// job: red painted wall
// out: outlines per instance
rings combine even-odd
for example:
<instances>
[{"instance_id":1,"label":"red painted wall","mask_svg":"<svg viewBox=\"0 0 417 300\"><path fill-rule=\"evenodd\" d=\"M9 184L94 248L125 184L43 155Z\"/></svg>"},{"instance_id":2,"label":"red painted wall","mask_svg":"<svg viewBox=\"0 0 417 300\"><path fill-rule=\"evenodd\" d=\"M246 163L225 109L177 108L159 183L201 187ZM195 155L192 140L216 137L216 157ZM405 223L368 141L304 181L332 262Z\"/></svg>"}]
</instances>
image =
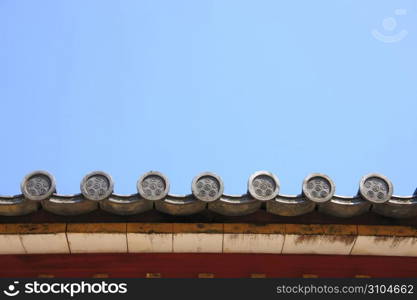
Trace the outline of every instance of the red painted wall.
<instances>
[{"instance_id":1,"label":"red painted wall","mask_svg":"<svg viewBox=\"0 0 417 300\"><path fill-rule=\"evenodd\" d=\"M264 254L174 254L149 253L145 254L76 254L64 255L56 254L34 255L0 255L0 277L35 277L42 276L67 277L92 277L99 274L111 277L125 278L130 277L146 277L146 273L158 273L164 278L195 278L200 273L212 273L217 278L228 278L251 277L251 273L264 274L268 277L302 277L306 274L312 274L321 277L354 277L358 275L364 275L372 277L417 277L417 258L407 257L352 256L318 255L286 255Z\"/></svg>"}]
</instances>

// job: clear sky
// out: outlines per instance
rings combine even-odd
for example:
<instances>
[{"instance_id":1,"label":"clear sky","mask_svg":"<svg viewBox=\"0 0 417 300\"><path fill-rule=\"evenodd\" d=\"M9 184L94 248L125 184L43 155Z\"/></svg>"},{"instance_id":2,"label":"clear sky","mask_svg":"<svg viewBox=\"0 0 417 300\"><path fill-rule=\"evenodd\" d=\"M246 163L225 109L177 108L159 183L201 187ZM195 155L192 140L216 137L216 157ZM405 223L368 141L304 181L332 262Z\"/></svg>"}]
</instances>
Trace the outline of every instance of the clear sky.
<instances>
[{"instance_id":1,"label":"clear sky","mask_svg":"<svg viewBox=\"0 0 417 300\"><path fill-rule=\"evenodd\" d=\"M171 193L189 193L193 176L204 171L213 171L224 179L226 193L245 193L248 176L256 170L270 170L280 178L282 194L300 193L302 179L311 172L324 172L336 182L336 194L351 195L356 193L361 176L371 172L381 172L393 181L395 194L410 195L417 186L417 1L345 0L232 1L132 0L114 1L94 0L0 0L0 195L20 193L20 181L30 171L44 169L55 175L59 193L78 193L81 178L92 170L102 170L112 175L117 193L136 193L136 181L145 171L158 170L167 175L171 182Z\"/></svg>"}]
</instances>

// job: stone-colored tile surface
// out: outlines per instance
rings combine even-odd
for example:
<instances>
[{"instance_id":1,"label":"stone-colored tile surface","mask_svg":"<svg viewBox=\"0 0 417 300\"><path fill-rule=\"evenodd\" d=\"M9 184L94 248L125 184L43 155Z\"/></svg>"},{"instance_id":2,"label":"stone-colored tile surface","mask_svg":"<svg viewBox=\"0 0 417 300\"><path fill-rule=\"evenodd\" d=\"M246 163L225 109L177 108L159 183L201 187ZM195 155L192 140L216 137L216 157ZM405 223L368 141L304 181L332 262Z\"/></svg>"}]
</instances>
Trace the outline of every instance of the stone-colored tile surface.
<instances>
[{"instance_id":1,"label":"stone-colored tile surface","mask_svg":"<svg viewBox=\"0 0 417 300\"><path fill-rule=\"evenodd\" d=\"M26 253L31 254L60 253L69 253L69 249L66 237L66 223L26 223L24 224L14 224L14 226L9 228L10 231L15 231L19 233L21 241Z\"/></svg>"},{"instance_id":2,"label":"stone-colored tile surface","mask_svg":"<svg viewBox=\"0 0 417 300\"><path fill-rule=\"evenodd\" d=\"M316 235L286 235L283 249L282 254L311 254L344 255L348 255L351 250L356 238L355 236L338 236Z\"/></svg>"},{"instance_id":3,"label":"stone-colored tile surface","mask_svg":"<svg viewBox=\"0 0 417 300\"><path fill-rule=\"evenodd\" d=\"M60 233L30 234L20 234L22 243L28 254L33 254L56 253L69 253L69 249L65 232Z\"/></svg>"},{"instance_id":4,"label":"stone-colored tile surface","mask_svg":"<svg viewBox=\"0 0 417 300\"><path fill-rule=\"evenodd\" d=\"M346 225L308 225L286 224L286 234L282 254L320 254L347 255L350 253L355 241L357 233L356 226Z\"/></svg>"},{"instance_id":5,"label":"stone-colored tile surface","mask_svg":"<svg viewBox=\"0 0 417 300\"><path fill-rule=\"evenodd\" d=\"M283 245L285 230L285 224L255 224L235 223L233 224L224 224L224 231L223 252L228 253L281 253Z\"/></svg>"},{"instance_id":6,"label":"stone-colored tile surface","mask_svg":"<svg viewBox=\"0 0 417 300\"><path fill-rule=\"evenodd\" d=\"M358 236L357 240L352 250L351 255L370 255L393 256L417 256L417 238L409 237L388 237L378 236L380 237L372 236Z\"/></svg>"},{"instance_id":7,"label":"stone-colored tile surface","mask_svg":"<svg viewBox=\"0 0 417 300\"><path fill-rule=\"evenodd\" d=\"M127 233L128 248L128 252L132 253L137 252L151 252L168 253L173 251L173 233Z\"/></svg>"},{"instance_id":8,"label":"stone-colored tile surface","mask_svg":"<svg viewBox=\"0 0 417 300\"><path fill-rule=\"evenodd\" d=\"M221 253L223 248L223 224L201 223L173 223L173 252L194 253L194 252L211 253Z\"/></svg>"},{"instance_id":9,"label":"stone-colored tile surface","mask_svg":"<svg viewBox=\"0 0 417 300\"><path fill-rule=\"evenodd\" d=\"M413 228L402 226L371 226L359 225L358 228L359 235L351 253L353 255L371 255L394 256L417 256L417 230Z\"/></svg>"},{"instance_id":10,"label":"stone-colored tile surface","mask_svg":"<svg viewBox=\"0 0 417 300\"><path fill-rule=\"evenodd\" d=\"M173 252L181 253L193 253L197 252L202 253L221 253L223 246L223 234L219 233L173 233Z\"/></svg>"},{"instance_id":11,"label":"stone-colored tile surface","mask_svg":"<svg viewBox=\"0 0 417 300\"><path fill-rule=\"evenodd\" d=\"M223 252L228 253L273 253L280 254L282 251L284 239L284 234L248 234L224 233Z\"/></svg>"},{"instance_id":12,"label":"stone-colored tile surface","mask_svg":"<svg viewBox=\"0 0 417 300\"><path fill-rule=\"evenodd\" d=\"M17 234L0 234L0 254L24 254L25 250L21 242L20 236Z\"/></svg>"},{"instance_id":13,"label":"stone-colored tile surface","mask_svg":"<svg viewBox=\"0 0 417 300\"><path fill-rule=\"evenodd\" d=\"M288 224L206 223L78 223L74 224L56 223L43 223L35 224L24 223L20 224L0 224L0 254L49 253L108 253L139 252L168 252L248 253L319 254L417 256L417 229L407 226L347 225Z\"/></svg>"},{"instance_id":14,"label":"stone-colored tile surface","mask_svg":"<svg viewBox=\"0 0 417 300\"><path fill-rule=\"evenodd\" d=\"M68 224L67 231L67 236L71 253L123 253L127 252L127 234L126 236L127 227L126 223L83 223L81 224Z\"/></svg>"},{"instance_id":15,"label":"stone-colored tile surface","mask_svg":"<svg viewBox=\"0 0 417 300\"><path fill-rule=\"evenodd\" d=\"M123 253L127 252L127 242L126 233L67 233L68 240L71 253Z\"/></svg>"}]
</instances>

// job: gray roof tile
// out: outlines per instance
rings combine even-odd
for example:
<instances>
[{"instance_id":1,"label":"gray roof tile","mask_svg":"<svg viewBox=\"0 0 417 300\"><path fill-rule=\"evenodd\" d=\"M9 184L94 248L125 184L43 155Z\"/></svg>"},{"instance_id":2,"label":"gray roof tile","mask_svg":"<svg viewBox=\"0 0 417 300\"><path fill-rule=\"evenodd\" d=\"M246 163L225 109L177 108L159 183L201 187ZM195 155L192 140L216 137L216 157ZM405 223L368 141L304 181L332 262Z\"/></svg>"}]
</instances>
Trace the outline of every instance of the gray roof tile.
<instances>
[{"instance_id":1,"label":"gray roof tile","mask_svg":"<svg viewBox=\"0 0 417 300\"><path fill-rule=\"evenodd\" d=\"M307 176L303 183L300 195L287 195L279 194L280 185L277 177L271 173L264 171L259 171L250 176L248 183L248 192L242 195L228 195L223 193L223 180L215 174L206 172L200 174L194 178L191 189L192 193L188 195L175 195L169 194L169 179L159 172L149 172L140 177L137 183L137 189L138 193L130 195L120 195L113 193L113 180L110 175L99 171L93 172L84 177L80 184L81 193L72 195L61 195L56 193L55 178L46 171L35 171L26 176L21 184L22 194L13 196L0 196L0 216L21 216L29 214L41 209L57 215L70 216L76 216L98 210L121 216L136 215L154 210L173 216L187 216L200 213L206 210L225 216L247 216L263 208L269 214L281 216L300 216L311 212L317 209L320 213L341 218L354 217L371 211L377 214L391 218L409 218L417 216L417 195L400 197L393 195L393 185L385 176L378 174L370 174L363 177L358 188L358 194L350 197L335 195L335 183L326 175L317 173Z\"/></svg>"}]
</instances>

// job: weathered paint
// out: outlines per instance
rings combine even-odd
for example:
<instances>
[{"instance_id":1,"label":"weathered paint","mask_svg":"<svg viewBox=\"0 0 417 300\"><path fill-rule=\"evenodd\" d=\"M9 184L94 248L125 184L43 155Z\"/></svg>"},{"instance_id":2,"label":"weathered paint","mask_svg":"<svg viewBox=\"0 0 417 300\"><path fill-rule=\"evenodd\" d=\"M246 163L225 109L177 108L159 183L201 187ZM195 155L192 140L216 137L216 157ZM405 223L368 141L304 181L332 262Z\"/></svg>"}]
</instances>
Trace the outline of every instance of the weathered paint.
<instances>
[{"instance_id":1,"label":"weathered paint","mask_svg":"<svg viewBox=\"0 0 417 300\"><path fill-rule=\"evenodd\" d=\"M261 277L279 278L302 277L308 275L313 275L320 278L339 277L366 277L379 278L386 277L399 278L403 277L412 278L417 277L417 257L367 256L311 255L245 254L174 253L137 253L133 254L75 254L69 255L61 254L39 255L0 255L0 277L10 278L19 277L35 277L46 274L55 277L93 277L99 274L107 274L109 278L145 277L152 278L197 278L200 273L211 273L216 278L238 278Z\"/></svg>"}]
</instances>

